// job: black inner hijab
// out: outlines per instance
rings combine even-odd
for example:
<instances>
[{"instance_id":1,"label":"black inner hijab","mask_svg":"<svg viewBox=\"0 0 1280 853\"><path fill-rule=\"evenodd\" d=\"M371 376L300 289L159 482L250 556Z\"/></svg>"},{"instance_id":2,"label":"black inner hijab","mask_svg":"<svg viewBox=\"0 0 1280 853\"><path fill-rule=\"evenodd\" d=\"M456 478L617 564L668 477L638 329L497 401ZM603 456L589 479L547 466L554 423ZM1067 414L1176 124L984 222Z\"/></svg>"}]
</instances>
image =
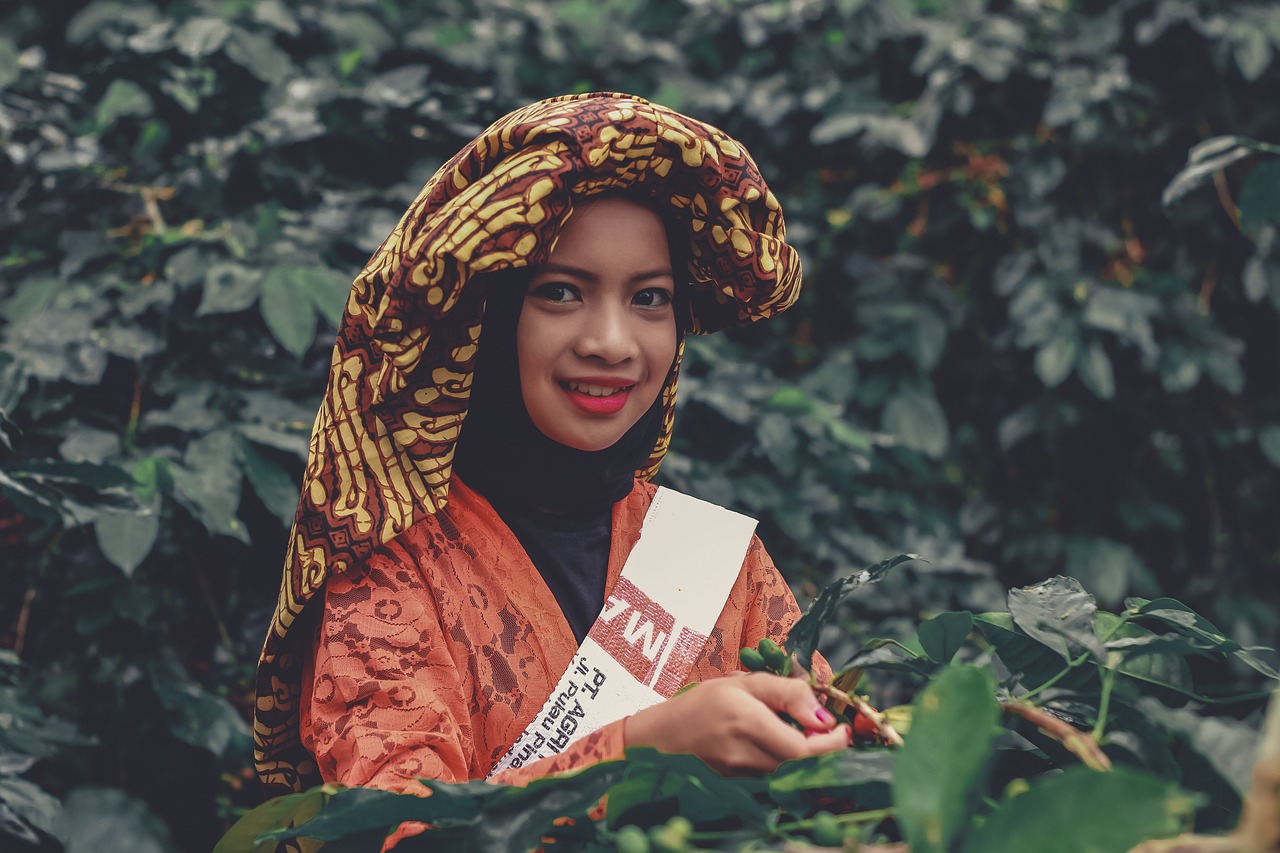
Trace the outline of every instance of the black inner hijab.
<instances>
[{"instance_id":1,"label":"black inner hijab","mask_svg":"<svg viewBox=\"0 0 1280 853\"><path fill-rule=\"evenodd\" d=\"M608 508L631 492L635 472L646 464L661 430L663 409L660 395L646 412L613 446L597 451L581 451L550 439L534 425L525 407L520 387L516 340L516 329L531 273L525 269L486 275L486 302L468 410L455 451L454 468L461 479L495 505L521 506L559 515L582 515Z\"/></svg>"},{"instance_id":2,"label":"black inner hijab","mask_svg":"<svg viewBox=\"0 0 1280 853\"><path fill-rule=\"evenodd\" d=\"M548 438L532 422L525 407L519 381L516 330L530 275L527 270L490 275L485 283L487 298L469 408L455 453L454 467L460 478L485 497L513 533L555 597L577 641L581 644L603 605L611 538L612 505L631 492L635 471L647 462L661 429L663 409L660 396L634 426L609 448L592 452L573 449Z\"/></svg>"}]
</instances>

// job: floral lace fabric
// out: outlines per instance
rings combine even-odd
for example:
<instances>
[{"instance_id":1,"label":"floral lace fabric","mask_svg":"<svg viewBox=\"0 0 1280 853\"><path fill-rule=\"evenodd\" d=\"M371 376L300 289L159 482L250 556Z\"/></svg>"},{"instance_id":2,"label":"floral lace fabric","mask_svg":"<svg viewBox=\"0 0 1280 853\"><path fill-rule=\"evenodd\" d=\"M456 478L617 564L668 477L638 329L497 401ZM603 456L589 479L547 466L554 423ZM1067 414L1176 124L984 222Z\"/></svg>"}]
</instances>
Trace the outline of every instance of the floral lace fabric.
<instances>
[{"instance_id":1,"label":"floral lace fabric","mask_svg":"<svg viewBox=\"0 0 1280 853\"><path fill-rule=\"evenodd\" d=\"M538 712L578 647L555 600L515 538L484 499L456 481L449 506L410 529L369 559L365 573L334 577L328 584L314 663L308 669L310 687L303 695L302 736L324 779L400 791L421 790L418 776L454 782L483 778ZM738 650L766 636L781 640L799 615L794 596L755 537L722 613L687 681L703 681L739 670ZM623 755L622 721L617 721L571 744L563 753L498 775L494 781L515 784ZM633 546L656 487L639 480L630 495L615 506L606 591L612 589ZM817 661L823 676L829 675L824 661Z\"/></svg>"}]
</instances>

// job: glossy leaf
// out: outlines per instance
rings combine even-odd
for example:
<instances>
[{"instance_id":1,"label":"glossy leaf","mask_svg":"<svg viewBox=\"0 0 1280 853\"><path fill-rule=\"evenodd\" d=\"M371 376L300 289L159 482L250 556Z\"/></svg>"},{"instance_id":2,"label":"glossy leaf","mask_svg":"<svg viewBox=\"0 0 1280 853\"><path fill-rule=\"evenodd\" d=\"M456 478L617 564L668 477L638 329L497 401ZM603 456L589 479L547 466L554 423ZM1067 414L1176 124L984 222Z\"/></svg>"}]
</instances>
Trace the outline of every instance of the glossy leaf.
<instances>
[{"instance_id":1,"label":"glossy leaf","mask_svg":"<svg viewBox=\"0 0 1280 853\"><path fill-rule=\"evenodd\" d=\"M899 554L853 574L825 588L791 629L784 646L788 653L795 655L800 665L808 670L820 635L827 622L833 618L841 601L858 588L881 580L885 574L898 565L920 557L910 554Z\"/></svg>"},{"instance_id":2,"label":"glossy leaf","mask_svg":"<svg viewBox=\"0 0 1280 853\"><path fill-rule=\"evenodd\" d=\"M290 268L277 267L270 271L263 281L260 305L262 315L273 335L279 343L296 356L302 356L315 339L316 331L315 307L305 282L294 274Z\"/></svg>"},{"instance_id":3,"label":"glossy leaf","mask_svg":"<svg viewBox=\"0 0 1280 853\"><path fill-rule=\"evenodd\" d=\"M1074 768L1036 783L1027 791L1003 802L987 819L964 846L965 853L1023 853L1028 850L1049 853L1078 853L1084 849L1098 853L1125 853L1144 840L1174 836L1185 827L1195 808L1195 801L1180 792L1174 784L1125 769L1102 773L1083 768Z\"/></svg>"},{"instance_id":4,"label":"glossy leaf","mask_svg":"<svg viewBox=\"0 0 1280 853\"><path fill-rule=\"evenodd\" d=\"M141 512L135 513L106 512L100 515L94 525L96 539L104 555L127 576L131 576L153 548L158 537L160 526L159 509L150 507Z\"/></svg>"},{"instance_id":5,"label":"glossy leaf","mask_svg":"<svg viewBox=\"0 0 1280 853\"><path fill-rule=\"evenodd\" d=\"M1239 207L1242 225L1252 230L1268 226L1280 226L1280 203L1277 199L1280 194L1280 159L1267 159L1252 170L1240 188Z\"/></svg>"},{"instance_id":6,"label":"glossy leaf","mask_svg":"<svg viewBox=\"0 0 1280 853\"><path fill-rule=\"evenodd\" d=\"M254 447L251 442L242 440L239 445L243 460L245 475L263 503L286 527L292 524L298 501L299 484L281 467Z\"/></svg>"},{"instance_id":7,"label":"glossy leaf","mask_svg":"<svg viewBox=\"0 0 1280 853\"><path fill-rule=\"evenodd\" d=\"M964 831L974 802L978 799L998 728L999 710L994 697L995 686L989 673L975 667L954 666L942 671L913 703L911 730L905 745L895 755L892 785L894 807L911 851L943 851L951 849L953 839Z\"/></svg>"},{"instance_id":8,"label":"glossy leaf","mask_svg":"<svg viewBox=\"0 0 1280 853\"><path fill-rule=\"evenodd\" d=\"M929 658L936 663L943 664L949 663L956 653L963 645L973 625L972 614L966 611L947 611L922 622L918 629L918 634L920 645Z\"/></svg>"},{"instance_id":9,"label":"glossy leaf","mask_svg":"<svg viewBox=\"0 0 1280 853\"><path fill-rule=\"evenodd\" d=\"M1068 661L1087 650L1100 660L1105 657L1105 653L1094 632L1096 605L1094 600L1075 579L1059 576L1038 584L1009 590L1008 603L1013 620L1026 635L1050 648Z\"/></svg>"}]
</instances>

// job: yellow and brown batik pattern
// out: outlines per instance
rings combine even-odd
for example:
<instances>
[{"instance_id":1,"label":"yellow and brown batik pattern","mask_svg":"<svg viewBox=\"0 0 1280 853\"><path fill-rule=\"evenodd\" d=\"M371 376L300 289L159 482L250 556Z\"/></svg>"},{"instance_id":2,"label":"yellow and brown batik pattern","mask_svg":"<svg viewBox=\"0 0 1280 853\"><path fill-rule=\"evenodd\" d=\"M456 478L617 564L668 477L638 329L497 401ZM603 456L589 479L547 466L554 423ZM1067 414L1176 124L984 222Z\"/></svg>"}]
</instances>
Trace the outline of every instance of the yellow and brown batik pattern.
<instances>
[{"instance_id":1,"label":"yellow and brown batik pattern","mask_svg":"<svg viewBox=\"0 0 1280 853\"><path fill-rule=\"evenodd\" d=\"M794 302L800 285L800 259L786 242L782 211L744 148L719 130L642 99L620 94L587 94L538 102L500 119L435 173L353 284L333 352L329 380L312 433L300 500L288 547L279 598L259 664L254 729L257 772L272 793L318 784L314 760L298 739L299 689L306 638L289 630L330 577L362 565L371 552L446 505L454 445L465 417L483 307L481 289L466 286L478 274L543 263L577 201L599 192L627 188L649 197L689 234L688 330L705 333L775 315ZM670 441L679 358L662 394L666 410L662 432L641 478L652 477Z\"/></svg>"}]
</instances>

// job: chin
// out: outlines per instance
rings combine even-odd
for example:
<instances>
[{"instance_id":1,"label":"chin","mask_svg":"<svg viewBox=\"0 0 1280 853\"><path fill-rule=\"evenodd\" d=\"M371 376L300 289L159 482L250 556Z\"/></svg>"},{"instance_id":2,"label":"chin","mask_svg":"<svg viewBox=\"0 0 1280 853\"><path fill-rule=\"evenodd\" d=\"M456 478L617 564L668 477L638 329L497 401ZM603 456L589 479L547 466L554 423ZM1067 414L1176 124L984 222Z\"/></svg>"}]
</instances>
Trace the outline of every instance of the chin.
<instances>
[{"instance_id":1,"label":"chin","mask_svg":"<svg viewBox=\"0 0 1280 853\"><path fill-rule=\"evenodd\" d=\"M593 439L581 436L572 436L552 437L557 442L573 449L586 452L595 452L607 449L615 444L623 435Z\"/></svg>"}]
</instances>

